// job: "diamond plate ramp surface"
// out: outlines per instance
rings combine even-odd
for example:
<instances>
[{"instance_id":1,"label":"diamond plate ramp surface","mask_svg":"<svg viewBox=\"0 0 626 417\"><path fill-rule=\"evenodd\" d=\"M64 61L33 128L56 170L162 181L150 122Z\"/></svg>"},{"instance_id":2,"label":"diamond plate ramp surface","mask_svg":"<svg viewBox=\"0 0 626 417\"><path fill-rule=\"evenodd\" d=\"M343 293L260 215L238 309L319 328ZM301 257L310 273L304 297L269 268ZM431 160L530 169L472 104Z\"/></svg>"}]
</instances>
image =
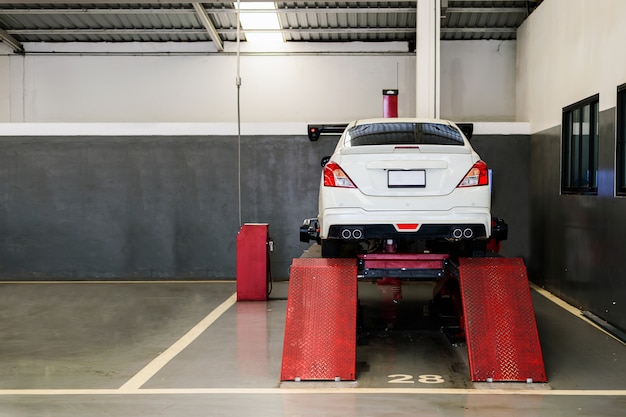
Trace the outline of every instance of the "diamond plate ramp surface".
<instances>
[{"instance_id":1,"label":"diamond plate ramp surface","mask_svg":"<svg viewBox=\"0 0 626 417\"><path fill-rule=\"evenodd\" d=\"M301 380L356 380L356 322L357 300L357 276L356 261L352 259L296 258L291 265L281 376L281 381Z\"/></svg>"},{"instance_id":2,"label":"diamond plate ramp surface","mask_svg":"<svg viewBox=\"0 0 626 417\"><path fill-rule=\"evenodd\" d=\"M471 377L472 381L517 381L526 382L530 379L534 382L547 382L526 270L522 260L518 258L461 258L459 262L459 277L463 303L465 327Z\"/></svg>"}]
</instances>

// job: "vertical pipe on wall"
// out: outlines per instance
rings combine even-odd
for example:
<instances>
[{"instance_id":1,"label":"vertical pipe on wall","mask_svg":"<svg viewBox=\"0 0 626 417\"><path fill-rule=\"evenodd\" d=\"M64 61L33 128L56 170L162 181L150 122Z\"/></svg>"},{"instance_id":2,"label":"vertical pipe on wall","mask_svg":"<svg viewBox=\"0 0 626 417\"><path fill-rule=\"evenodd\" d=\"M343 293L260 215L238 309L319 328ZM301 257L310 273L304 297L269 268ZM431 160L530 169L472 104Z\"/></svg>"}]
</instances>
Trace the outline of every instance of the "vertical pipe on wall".
<instances>
[{"instance_id":1,"label":"vertical pipe on wall","mask_svg":"<svg viewBox=\"0 0 626 417\"><path fill-rule=\"evenodd\" d=\"M433 110L435 118L440 118L440 56L441 34L441 0L435 0L433 7L434 7L434 18L435 22L434 33L435 62L434 63L434 90L435 88L434 106Z\"/></svg>"},{"instance_id":2,"label":"vertical pipe on wall","mask_svg":"<svg viewBox=\"0 0 626 417\"><path fill-rule=\"evenodd\" d=\"M417 0L416 47L416 117L433 118L439 117L439 98L440 94L439 65L440 55L439 51L440 35L440 0Z\"/></svg>"},{"instance_id":3,"label":"vertical pipe on wall","mask_svg":"<svg viewBox=\"0 0 626 417\"><path fill-rule=\"evenodd\" d=\"M237 98L237 157L238 193L238 215L239 227L243 226L242 225L241 188L241 124L240 101L240 89L241 85L240 66L240 33L241 29L240 20L240 0L237 0L237 11L236 15L237 23L236 39L237 49L236 57L237 65L236 76Z\"/></svg>"}]
</instances>

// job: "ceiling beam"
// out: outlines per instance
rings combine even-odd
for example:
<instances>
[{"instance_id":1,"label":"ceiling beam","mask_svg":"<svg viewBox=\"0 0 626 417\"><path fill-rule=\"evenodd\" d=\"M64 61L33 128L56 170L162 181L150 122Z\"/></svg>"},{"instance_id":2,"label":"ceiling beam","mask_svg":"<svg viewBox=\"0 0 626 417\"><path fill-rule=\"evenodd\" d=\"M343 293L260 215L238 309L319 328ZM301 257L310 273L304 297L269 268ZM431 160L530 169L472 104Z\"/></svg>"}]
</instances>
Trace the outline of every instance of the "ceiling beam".
<instances>
[{"instance_id":1,"label":"ceiling beam","mask_svg":"<svg viewBox=\"0 0 626 417\"><path fill-rule=\"evenodd\" d=\"M414 27L388 28L373 28L368 27L364 28L302 28L280 29L248 29L244 32L255 33L272 33L295 34L327 34L331 33L336 34L393 34L404 33L415 34L416 28ZM226 29L218 31L222 34L236 34L236 29Z\"/></svg>"},{"instance_id":2,"label":"ceiling beam","mask_svg":"<svg viewBox=\"0 0 626 417\"><path fill-rule=\"evenodd\" d=\"M6 33L13 41L17 45L22 45L13 39L11 35L50 36L59 35L91 35L108 36L131 35L162 35L166 34L179 35L206 35L207 31L200 29L187 29L164 28L160 29L30 29L10 30ZM303 33L312 34L318 33L369 34L415 33L415 27L389 28L368 28L310 28L272 29L265 29L247 30L247 32L263 33L274 32L274 33L293 34ZM441 33L516 33L516 28L495 27L477 28L464 27L466 28L441 28ZM236 29L221 29L216 32L225 35L231 35L236 34Z\"/></svg>"},{"instance_id":3,"label":"ceiling beam","mask_svg":"<svg viewBox=\"0 0 626 417\"><path fill-rule=\"evenodd\" d=\"M210 31L206 29L197 29L193 28L185 29L172 28L120 29L21 29L5 31L0 29L0 40L6 43L18 52L23 51L23 45L12 36L53 36L68 35L83 36L87 35L96 36L153 35L205 35L209 34L215 43ZM309 28L267 29L247 30L247 32L261 33L266 32L289 34L322 34L326 33L343 34L382 34L405 33L415 33L415 27L387 28L377 28L367 27L365 28ZM507 27L463 27L459 28L441 28L441 34L466 33L492 33L515 34L518 29ZM236 29L215 29L215 36L224 35L236 35ZM223 43L220 38L221 47L216 44L219 50L223 50Z\"/></svg>"},{"instance_id":4,"label":"ceiling beam","mask_svg":"<svg viewBox=\"0 0 626 417\"><path fill-rule=\"evenodd\" d=\"M223 42L215 27L211 21L208 14L206 9L199 3L193 3L194 10L196 11L196 15L200 21L207 31L214 44L218 51L223 51L224 47Z\"/></svg>"},{"instance_id":5,"label":"ceiling beam","mask_svg":"<svg viewBox=\"0 0 626 417\"><path fill-rule=\"evenodd\" d=\"M25 35L36 36L73 35L101 35L108 36L131 35L161 35L165 34L180 35L205 35L208 33L203 29L193 29L163 28L155 29L151 28L143 29L110 29L101 28L97 29L24 29L8 30L7 32L12 35L27 36Z\"/></svg>"},{"instance_id":6,"label":"ceiling beam","mask_svg":"<svg viewBox=\"0 0 626 417\"><path fill-rule=\"evenodd\" d=\"M516 28L493 27L477 28L472 28L467 27L463 28L441 28L441 34L468 33L491 33L514 34L518 31Z\"/></svg>"},{"instance_id":7,"label":"ceiling beam","mask_svg":"<svg viewBox=\"0 0 626 417\"><path fill-rule=\"evenodd\" d=\"M6 9L0 8L0 13L4 15L87 15L91 14L96 15L109 15L122 14L135 15L162 14L196 14L195 4L201 5L209 14L236 14L236 8L205 8L202 3L193 3L194 9L188 8L155 7L149 8L69 8L65 7L61 8L52 8ZM358 14L381 13L397 14L410 13L416 13L416 8L400 8L394 7L386 8L382 7L368 8L302 8L296 7L294 8L266 9L251 9L246 11L257 13L272 13L285 14L298 13L321 14Z\"/></svg>"},{"instance_id":8,"label":"ceiling beam","mask_svg":"<svg viewBox=\"0 0 626 417\"><path fill-rule=\"evenodd\" d=\"M31 36L80 35L118 36L123 35L164 35L168 34L177 35L207 35L206 31L202 29L189 29L167 28L153 29L150 28L146 29L25 29L9 30L8 33L12 35ZM262 29L246 30L246 32L263 33L321 33L369 33L373 34L396 33L415 33L415 27L403 27L401 28L303 28L281 29ZM216 31L220 34L236 34L236 29L220 29Z\"/></svg>"},{"instance_id":9,"label":"ceiling beam","mask_svg":"<svg viewBox=\"0 0 626 417\"><path fill-rule=\"evenodd\" d=\"M445 10L446 13L479 13L483 14L494 13L503 13L526 14L528 9L521 7L447 7Z\"/></svg>"},{"instance_id":10,"label":"ceiling beam","mask_svg":"<svg viewBox=\"0 0 626 417\"><path fill-rule=\"evenodd\" d=\"M170 5L189 5L190 1L158 0L126 0L121 3L136 5L147 5L152 6L161 3ZM120 2L113 2L110 0L63 0L56 3L84 5L86 3L93 5L103 4L108 6L112 3L120 4ZM38 6L43 3L54 4L54 1L30 0L22 0L17 4L22 4L26 5L33 4ZM398 3L397 0L366 0L358 2L364 4L372 2L378 5L389 3ZM228 1L212 0L206 0L201 3L205 5L216 4L221 5L225 3L229 3ZM312 2L310 1L293 1L289 4L301 5L305 7L310 6ZM323 7L323 3L329 3L327 2L317 2L316 7ZM261 2L267 0L244 0L250 2ZM418 0L414 0L409 3L416 3ZM230 3L236 2L236 0L231 0ZM510 0L513 1L522 1L520 0ZM498 0L502 2L507 0Z\"/></svg>"},{"instance_id":11,"label":"ceiling beam","mask_svg":"<svg viewBox=\"0 0 626 417\"><path fill-rule=\"evenodd\" d=\"M15 52L20 53L24 52L24 48L22 44L6 31L2 29L0 29L0 41L5 44L12 48Z\"/></svg>"},{"instance_id":12,"label":"ceiling beam","mask_svg":"<svg viewBox=\"0 0 626 417\"><path fill-rule=\"evenodd\" d=\"M387 8L378 6L376 7L366 7L354 8L348 7L344 8L330 7L322 7L318 8L310 7L294 7L271 9L246 9L246 12L261 13L295 14L299 13L316 14L369 14L384 13L393 14L416 13L416 8L407 8L391 7ZM208 10L212 13L233 13L235 9L216 8L212 8Z\"/></svg>"},{"instance_id":13,"label":"ceiling beam","mask_svg":"<svg viewBox=\"0 0 626 417\"><path fill-rule=\"evenodd\" d=\"M468 3L481 3L481 5L483 5L491 1L479 0L448 0L448 3L462 3L465 5ZM497 0L497 1L501 3L505 3L509 2L510 3L514 2L519 3L525 0ZM528 2L532 3L537 4L543 1L544 0L526 0Z\"/></svg>"},{"instance_id":14,"label":"ceiling beam","mask_svg":"<svg viewBox=\"0 0 626 417\"><path fill-rule=\"evenodd\" d=\"M138 14L146 15L151 14L184 14L188 15L197 13L193 8L173 8L169 7L135 8L73 8L61 7L59 8L14 8L8 9L0 8L0 14L5 15L104 15L127 14L127 15Z\"/></svg>"}]
</instances>

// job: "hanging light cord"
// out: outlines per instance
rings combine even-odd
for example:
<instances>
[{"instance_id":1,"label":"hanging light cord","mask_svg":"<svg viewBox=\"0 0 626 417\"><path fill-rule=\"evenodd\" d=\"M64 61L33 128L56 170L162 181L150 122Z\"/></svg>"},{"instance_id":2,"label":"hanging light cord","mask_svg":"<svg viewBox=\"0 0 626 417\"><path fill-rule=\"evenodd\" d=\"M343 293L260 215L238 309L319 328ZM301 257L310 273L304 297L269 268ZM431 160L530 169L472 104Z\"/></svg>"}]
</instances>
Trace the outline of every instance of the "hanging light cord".
<instances>
[{"instance_id":1,"label":"hanging light cord","mask_svg":"<svg viewBox=\"0 0 626 417\"><path fill-rule=\"evenodd\" d=\"M237 161L238 183L238 213L239 227L242 227L242 212L241 189L241 123L240 100L240 89L241 85L240 66L240 32L241 28L240 21L240 0L237 0L237 12L236 16L237 22L237 34L236 38L237 48L237 71L236 75L237 97Z\"/></svg>"}]
</instances>

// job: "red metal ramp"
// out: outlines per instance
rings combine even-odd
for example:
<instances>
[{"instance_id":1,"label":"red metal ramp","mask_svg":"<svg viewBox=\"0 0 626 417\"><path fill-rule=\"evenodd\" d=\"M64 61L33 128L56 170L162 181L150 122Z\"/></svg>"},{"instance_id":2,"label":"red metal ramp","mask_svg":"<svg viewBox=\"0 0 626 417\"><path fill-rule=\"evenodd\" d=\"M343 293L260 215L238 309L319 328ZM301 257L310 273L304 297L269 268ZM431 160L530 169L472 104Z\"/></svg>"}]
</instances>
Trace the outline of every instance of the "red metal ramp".
<instances>
[{"instance_id":1,"label":"red metal ramp","mask_svg":"<svg viewBox=\"0 0 626 417\"><path fill-rule=\"evenodd\" d=\"M459 276L463 305L467 344L471 377L473 381L495 381L547 382L526 270L521 258L461 258L459 262Z\"/></svg>"},{"instance_id":2,"label":"red metal ramp","mask_svg":"<svg viewBox=\"0 0 626 417\"><path fill-rule=\"evenodd\" d=\"M355 259L296 258L291 265L281 376L282 381L297 380L356 380L356 327L357 305L357 271Z\"/></svg>"}]
</instances>

